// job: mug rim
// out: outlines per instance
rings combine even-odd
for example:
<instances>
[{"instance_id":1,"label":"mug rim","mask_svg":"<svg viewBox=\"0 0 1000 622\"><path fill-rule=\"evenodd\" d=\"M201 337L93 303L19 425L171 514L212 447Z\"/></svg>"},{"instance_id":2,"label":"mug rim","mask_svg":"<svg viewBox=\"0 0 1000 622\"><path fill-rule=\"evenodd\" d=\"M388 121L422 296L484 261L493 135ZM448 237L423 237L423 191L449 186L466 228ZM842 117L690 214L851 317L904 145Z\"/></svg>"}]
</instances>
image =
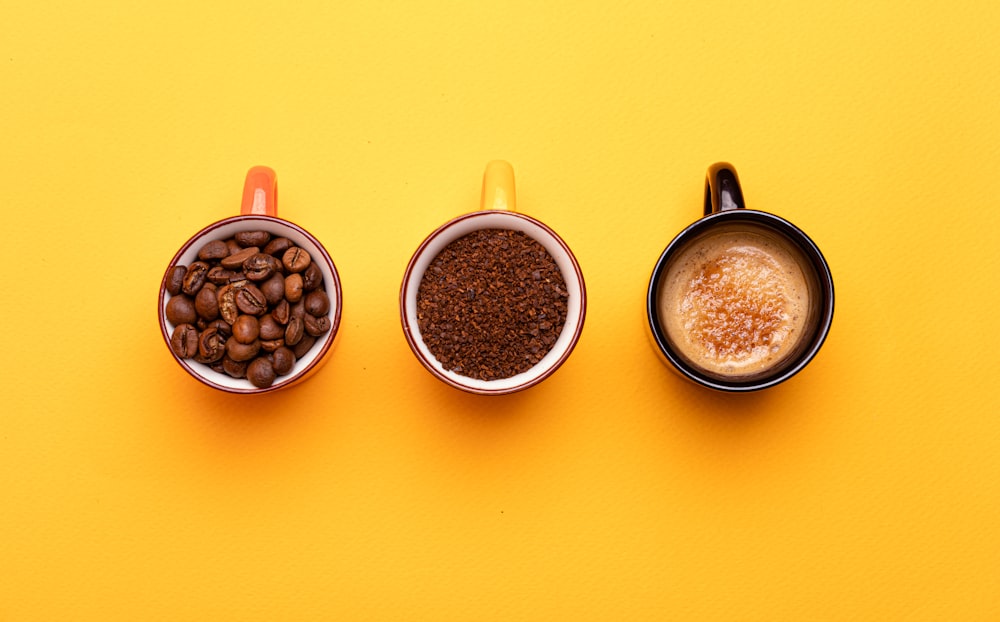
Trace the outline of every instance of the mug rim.
<instances>
[{"instance_id":1,"label":"mug rim","mask_svg":"<svg viewBox=\"0 0 1000 622\"><path fill-rule=\"evenodd\" d=\"M187 373L206 386L229 393L255 395L271 392L291 386L312 375L325 360L338 334L342 316L343 306L342 285L337 268L331 256L319 239L301 226L293 222L279 217L262 214L238 214L208 224L187 239L173 256L168 264L161 281L158 298L158 319L162 336L172 357ZM282 377L278 377L272 385L261 388L255 387L247 381L247 386L233 386L214 381L205 374L200 373L193 365L204 365L178 357L171 347L171 331L165 315L166 302L169 298L166 287L169 270L200 241L204 240L214 231L230 225L249 221L265 222L288 228L305 238L319 250L323 261L329 269L333 284L324 286L331 299L330 328L321 343L312 347L320 347L309 362L301 369ZM220 374L206 366L207 371L213 374Z\"/></svg>"},{"instance_id":2,"label":"mug rim","mask_svg":"<svg viewBox=\"0 0 1000 622\"><path fill-rule=\"evenodd\" d=\"M404 273L399 300L402 329L409 348L424 367L435 377L450 386L471 393L482 395L500 395L513 393L535 386L556 372L570 356L579 341L584 325L587 307L586 285L580 265L566 242L549 225L522 213L506 210L483 209L466 213L446 221L426 236L411 256ZM543 246L560 268L564 280L571 296L575 288L579 300L574 312L573 300L568 300L566 320L556 342L543 359L525 371L510 377L491 380L481 380L446 370L424 343L415 319L416 309L411 319L409 300L414 300L425 270L441 250L452 242L474 231L500 228L520 230ZM485 218L491 220L513 219L541 230L549 239L541 239L529 231L510 226L473 226L467 230L463 228L453 237L449 238L444 234L469 221ZM439 243L440 247L430 258L426 255ZM562 263L570 266L572 274L567 275ZM559 249L559 254L552 251L553 245ZM564 334L568 335L560 346Z\"/></svg>"},{"instance_id":3,"label":"mug rim","mask_svg":"<svg viewBox=\"0 0 1000 622\"><path fill-rule=\"evenodd\" d=\"M804 368L816 355L824 343L832 326L834 306L834 284L829 265L819 248L805 232L787 220L770 212L742 208L711 213L693 222L675 236L660 254L652 272L647 291L647 324L659 352L678 372L701 385L717 390L731 392L750 392L775 386L791 378ZM821 298L818 324L807 349L801 353L793 363L776 374L752 380L730 381L714 378L700 371L677 354L670 345L658 316L658 294L661 280L670 258L691 238L724 222L741 220L769 228L796 245L807 259L818 280Z\"/></svg>"}]
</instances>

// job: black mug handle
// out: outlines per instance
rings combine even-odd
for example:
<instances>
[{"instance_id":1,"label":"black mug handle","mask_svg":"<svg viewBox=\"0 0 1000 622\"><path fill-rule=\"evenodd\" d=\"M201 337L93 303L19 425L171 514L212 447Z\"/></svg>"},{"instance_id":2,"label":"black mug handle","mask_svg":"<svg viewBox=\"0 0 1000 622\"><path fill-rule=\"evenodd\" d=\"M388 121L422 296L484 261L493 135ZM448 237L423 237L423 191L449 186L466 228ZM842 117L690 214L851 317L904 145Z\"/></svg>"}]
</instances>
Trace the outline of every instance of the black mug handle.
<instances>
[{"instance_id":1,"label":"black mug handle","mask_svg":"<svg viewBox=\"0 0 1000 622\"><path fill-rule=\"evenodd\" d=\"M705 189L704 215L707 216L714 213L736 209L742 209L746 208L738 177L734 167L730 164L725 162L718 162L708 167Z\"/></svg>"}]
</instances>

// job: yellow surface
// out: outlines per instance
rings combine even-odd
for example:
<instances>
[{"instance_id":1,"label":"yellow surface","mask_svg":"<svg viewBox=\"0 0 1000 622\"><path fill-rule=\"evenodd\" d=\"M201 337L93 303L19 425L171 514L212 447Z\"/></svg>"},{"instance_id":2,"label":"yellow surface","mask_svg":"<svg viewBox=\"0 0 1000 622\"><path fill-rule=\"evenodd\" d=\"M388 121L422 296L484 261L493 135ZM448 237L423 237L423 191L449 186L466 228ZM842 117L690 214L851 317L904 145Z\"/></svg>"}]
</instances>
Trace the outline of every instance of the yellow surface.
<instances>
[{"instance_id":1,"label":"yellow surface","mask_svg":"<svg viewBox=\"0 0 1000 622\"><path fill-rule=\"evenodd\" d=\"M0 22L0 167L4 263L0 331L3 401L0 431L0 620L1000 620L1000 397L996 375L998 283L996 179L1000 164L1000 6L995 2L426 2L6 2ZM658 361L644 333L644 298L649 272L668 239L700 214L705 168L721 158L736 164L749 206L785 215L815 238L832 265L838 296L833 331L817 359L795 379L765 393L723 396L683 382ZM398 315L398 289L408 257L433 227L478 205L482 169L493 158L508 159L516 168L519 210L547 222L573 247L585 273L591 303L582 339L566 366L538 387L512 396L485 399L452 390L428 375L405 346ZM325 367L305 384L257 399L220 395L192 380L171 359L158 333L155 304L160 275L181 243L204 224L237 213L245 171L258 163L278 170L280 212L324 241L342 274L346 307L340 340Z\"/></svg>"}]
</instances>

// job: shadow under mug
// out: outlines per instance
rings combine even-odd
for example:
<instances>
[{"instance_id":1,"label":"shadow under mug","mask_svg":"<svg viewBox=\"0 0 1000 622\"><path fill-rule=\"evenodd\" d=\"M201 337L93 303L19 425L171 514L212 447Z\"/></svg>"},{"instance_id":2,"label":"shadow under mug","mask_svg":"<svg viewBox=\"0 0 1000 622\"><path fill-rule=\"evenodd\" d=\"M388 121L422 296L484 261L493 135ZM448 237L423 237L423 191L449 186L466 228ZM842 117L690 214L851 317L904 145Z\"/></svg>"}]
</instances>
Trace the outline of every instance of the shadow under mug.
<instances>
[{"instance_id":1,"label":"shadow under mug","mask_svg":"<svg viewBox=\"0 0 1000 622\"><path fill-rule=\"evenodd\" d=\"M787 221L773 214L746 208L739 180L734 168L729 163L717 163L708 168L705 190L704 216L678 234L663 251L652 272L647 293L647 319L652 338L660 354L681 375L701 385L722 391L747 392L774 386L794 376L812 360L826 339L832 323L834 304L834 290L832 277L828 264L817 246L805 233ZM660 310L664 286L668 278L674 276L675 261L695 244L721 232L734 232L765 236L786 250L801 270L807 290L806 316L801 334L790 351L772 365L759 372L743 374L723 374L697 363L693 357L684 354L670 337Z\"/></svg>"},{"instance_id":2,"label":"shadow under mug","mask_svg":"<svg viewBox=\"0 0 1000 622\"><path fill-rule=\"evenodd\" d=\"M195 379L212 388L235 394L259 394L273 391L293 385L310 376L318 369L335 342L340 323L342 310L342 287L337 270L328 252L314 236L298 225L277 217L277 184L275 171L262 165L249 169L245 179L240 215L218 221L207 226L194 235L179 249L170 262L159 287L158 316L162 335L171 354L180 366ZM243 231L266 231L274 237L285 237L307 252L322 274L324 288L330 301L328 316L330 327L295 364L288 374L277 377L271 386L258 388L244 378L234 378L191 359L180 358L171 347L171 336L175 327L166 317L166 306L170 296L167 290L167 278L172 267L178 265L186 266L197 260L197 253L204 244L214 240L225 240Z\"/></svg>"},{"instance_id":3,"label":"shadow under mug","mask_svg":"<svg viewBox=\"0 0 1000 622\"><path fill-rule=\"evenodd\" d=\"M400 291L400 309L403 332L410 348L422 365L435 377L454 388L479 395L499 395L512 393L532 387L552 375L567 359L580 338L586 313L586 289L581 269L569 246L550 228L538 220L517 212L513 168L506 161L493 161L488 164L484 174L480 210L459 216L441 225L422 242L408 263ZM418 292L425 273L431 263L445 247L466 235L483 229L503 229L523 232L542 245L558 266L567 288L567 315L561 331L550 351L528 370L506 378L483 380L462 375L445 368L424 342L418 325Z\"/></svg>"}]
</instances>

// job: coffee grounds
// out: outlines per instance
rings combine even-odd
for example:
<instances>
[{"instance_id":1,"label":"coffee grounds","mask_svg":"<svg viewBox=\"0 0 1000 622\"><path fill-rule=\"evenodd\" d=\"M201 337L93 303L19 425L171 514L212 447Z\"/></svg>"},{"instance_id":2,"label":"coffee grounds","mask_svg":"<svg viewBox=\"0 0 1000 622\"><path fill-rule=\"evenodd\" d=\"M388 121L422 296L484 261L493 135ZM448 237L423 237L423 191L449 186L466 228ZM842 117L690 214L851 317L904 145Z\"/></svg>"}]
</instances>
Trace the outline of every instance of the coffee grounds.
<instances>
[{"instance_id":1,"label":"coffee grounds","mask_svg":"<svg viewBox=\"0 0 1000 622\"><path fill-rule=\"evenodd\" d=\"M506 378L528 370L549 352L559 336L566 318L568 293L561 272L553 259L539 242L519 230L485 229L468 234L445 247L430 264L423 277L417 295L418 326L425 344L445 369L475 379L492 380Z\"/></svg>"}]
</instances>

